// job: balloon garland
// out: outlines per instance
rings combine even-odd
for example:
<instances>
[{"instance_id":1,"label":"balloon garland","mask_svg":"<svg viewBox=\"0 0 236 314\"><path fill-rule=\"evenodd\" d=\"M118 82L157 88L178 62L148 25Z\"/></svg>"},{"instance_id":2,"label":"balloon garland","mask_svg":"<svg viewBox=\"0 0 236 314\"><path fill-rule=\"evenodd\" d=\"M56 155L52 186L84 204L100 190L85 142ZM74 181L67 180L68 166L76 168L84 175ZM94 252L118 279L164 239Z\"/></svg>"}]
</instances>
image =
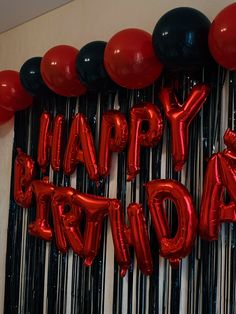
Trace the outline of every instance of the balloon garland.
<instances>
[{"instance_id":1,"label":"balloon garland","mask_svg":"<svg viewBox=\"0 0 236 314\"><path fill-rule=\"evenodd\" d=\"M27 60L18 73L14 71L0 71L0 111L3 123L13 116L13 112L25 109L32 103L32 96L53 92L61 96L76 97L85 94L87 90L96 91L109 89L114 90L117 85L130 89L140 89L151 85L161 74L164 66L170 70L184 69L190 72L193 67L207 65L210 61L209 48L215 60L227 68L233 68L232 64L225 66L214 50L215 41L209 37L209 47L207 44L208 32L215 32L208 19L199 11L189 8L178 8L168 12L158 21L152 36L146 32L138 29L126 29L115 34L108 43L98 41L87 44L79 51L74 47L62 45L51 48L42 58L38 57ZM34 161L19 149L15 164L14 196L16 203L25 208L30 207L34 196L37 204L35 221L28 226L31 235L50 241L54 233L57 246L61 252L66 252L69 245L78 255L83 257L85 265L90 266L98 253L103 220L107 215L110 220L116 259L120 267L120 274L124 276L130 264L130 246L134 247L140 269L147 275L152 273L152 261L142 205L135 203L130 204L127 209L130 225L125 225L122 206L118 200L82 193L69 187L65 188L55 187L46 176L41 180L34 180ZM49 162L55 172L62 167L65 174L69 176L73 173L78 163L83 163L91 180L98 182L100 176L105 177L109 175L111 166L111 153L123 151L128 144L127 169L127 180L133 180L140 170L140 146L153 147L160 141L163 131L163 120L160 110L153 104L144 102L130 109L130 126L129 130L125 116L117 110L110 110L103 115L98 161L90 126L84 114L78 113L73 119L63 161L60 155L64 120L63 116L58 115L52 123L49 114L45 113L41 116L38 149L38 164L44 172ZM172 266L178 266L180 259L189 254L197 234L197 220L191 196L183 185L173 180L154 180L146 184L146 191L154 227L160 246L160 254L169 259ZM171 128L172 150L175 171L180 171L187 159L188 151L188 130L190 124L205 102L210 89L206 84L198 84L192 88L184 104L180 105L172 88L162 88L159 97ZM219 226L222 221L235 221L235 205L231 203L232 213L229 217L224 213L216 213L215 209L221 200L222 188L234 179L227 153L219 153L217 157L212 157L207 176L214 176L220 178L218 191L213 191L217 198L217 204L212 203L211 214ZM177 208L178 220L178 231L172 239L162 203L167 199L173 201ZM217 233L214 227L207 233L207 225L209 194L203 196L200 231L206 239L213 239ZM48 222L49 206L52 211L54 231ZM83 215L86 219L83 235L79 225ZM229 56L229 62L233 62L233 57Z\"/></svg>"},{"instance_id":2,"label":"balloon garland","mask_svg":"<svg viewBox=\"0 0 236 314\"><path fill-rule=\"evenodd\" d=\"M61 45L51 48L42 58L36 57L27 60L20 69L20 73L8 70L0 72L0 124L6 123L13 116L8 111L16 111L23 110L32 104L32 96L52 91L62 96L75 97L82 95L88 90L94 90L115 89L117 85L130 89L140 89L152 84L160 75L164 67L173 70L190 70L194 67L208 65L211 59L209 51L217 62L227 69L236 70L235 23L236 3L228 6L217 15L212 24L205 15L195 9L186 7L180 7L169 11L160 18L155 27L152 35L140 29L125 29L115 34L108 42L98 41L91 42L81 48L80 53L76 48L65 45Z\"/></svg>"}]
</instances>

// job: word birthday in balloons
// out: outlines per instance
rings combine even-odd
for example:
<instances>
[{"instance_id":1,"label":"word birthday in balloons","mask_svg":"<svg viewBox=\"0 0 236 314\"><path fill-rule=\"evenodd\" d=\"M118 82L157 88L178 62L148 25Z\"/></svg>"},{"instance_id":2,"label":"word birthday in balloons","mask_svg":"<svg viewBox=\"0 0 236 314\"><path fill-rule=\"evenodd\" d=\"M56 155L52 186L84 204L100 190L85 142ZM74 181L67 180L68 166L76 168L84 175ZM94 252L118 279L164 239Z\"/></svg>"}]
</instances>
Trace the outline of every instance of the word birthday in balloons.
<instances>
[{"instance_id":1,"label":"word birthday in balloons","mask_svg":"<svg viewBox=\"0 0 236 314\"><path fill-rule=\"evenodd\" d=\"M140 270L147 275L152 274L153 266L149 238L144 215L141 204L135 203L129 204L127 210L129 225L124 222L124 210L119 200L82 193L70 187L55 187L46 176L41 180L35 180L35 162L26 154L19 149L15 162L14 175L14 197L17 204L25 208L31 207L34 197L36 201L36 220L29 225L29 234L50 242L54 235L57 247L62 252L66 252L70 246L75 253L84 258L84 264L90 266L98 253L101 239L103 221L107 215L110 222L116 260L120 266L121 277L125 275L130 263L130 246L134 248ZM83 114L79 113L74 117L63 159L62 156L62 139L64 119L63 115L57 115L52 123L49 113L43 113L40 120L40 129L38 145L38 164L44 172L50 163L52 168L56 172L62 169L66 175L71 175L75 170L78 163L83 163L90 179L98 183L100 177L107 177L110 172L112 152L122 152L127 145L127 180L133 180L140 170L140 150L141 146L152 147L158 144L162 136L163 128L162 116L158 107L151 103L144 103L133 107L130 111L129 128L125 117L119 110L110 110L104 113L101 122L100 140L98 158L97 162L95 147L90 127L86 118ZM190 253L196 237L198 222L191 196L186 188L179 182L167 179L156 179L145 184L148 203L154 228L159 244L160 255L168 259L173 267L177 267L181 259ZM235 188L236 154L236 135L233 131L227 130L224 138L227 149L221 153L213 155L208 164L202 201L199 227L200 235L205 239L212 240L217 239L220 223L226 221L236 221L236 192ZM175 171L180 171L187 159L188 153L188 132L190 124L206 100L210 88L205 83L193 87L184 104L180 105L172 90L164 87L160 92L160 99L171 128L172 142L172 154ZM172 201L175 205L178 217L178 228L175 236L171 237L170 228L166 217L164 203L167 199ZM223 193L225 187L232 200L228 205L224 204ZM49 213L52 213L53 229L49 222ZM142 128L144 121L148 126L147 130Z\"/></svg>"}]
</instances>

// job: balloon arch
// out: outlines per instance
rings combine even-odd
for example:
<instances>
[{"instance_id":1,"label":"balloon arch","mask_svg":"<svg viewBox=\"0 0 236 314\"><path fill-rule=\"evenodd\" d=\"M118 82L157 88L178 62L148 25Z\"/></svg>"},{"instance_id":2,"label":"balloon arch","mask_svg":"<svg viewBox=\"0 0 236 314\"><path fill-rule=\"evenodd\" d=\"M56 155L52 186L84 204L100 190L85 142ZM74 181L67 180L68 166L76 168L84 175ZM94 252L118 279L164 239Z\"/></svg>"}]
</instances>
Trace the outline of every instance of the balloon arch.
<instances>
[{"instance_id":1,"label":"balloon arch","mask_svg":"<svg viewBox=\"0 0 236 314\"><path fill-rule=\"evenodd\" d=\"M53 93L68 97L77 97L91 90L99 91L104 90L116 90L119 86L130 89L142 89L154 83L160 76L163 70L168 71L191 71L197 67L207 66L212 64L211 54L216 62L227 69L236 70L235 57L236 53L235 40L235 20L236 4L232 4L219 13L211 24L207 17L196 9L185 7L176 8L163 15L156 24L152 36L145 31L138 29L125 29L114 35L108 42L98 41L91 42L82 47L80 51L73 47L64 45L56 46L47 51L43 57L34 57L26 61L21 68L19 73L15 71L7 70L0 72L0 124L8 121L13 115L15 111L23 110L32 104L32 96Z\"/></svg>"}]
</instances>

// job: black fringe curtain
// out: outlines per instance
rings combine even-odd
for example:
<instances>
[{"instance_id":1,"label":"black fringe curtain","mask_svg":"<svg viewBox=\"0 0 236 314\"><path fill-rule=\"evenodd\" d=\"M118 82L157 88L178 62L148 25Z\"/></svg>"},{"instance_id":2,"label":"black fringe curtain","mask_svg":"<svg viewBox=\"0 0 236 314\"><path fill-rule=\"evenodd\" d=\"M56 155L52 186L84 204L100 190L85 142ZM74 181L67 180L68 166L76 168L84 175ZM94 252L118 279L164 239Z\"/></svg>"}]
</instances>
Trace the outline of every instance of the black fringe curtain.
<instances>
[{"instance_id":1,"label":"black fringe curtain","mask_svg":"<svg viewBox=\"0 0 236 314\"><path fill-rule=\"evenodd\" d=\"M203 241L198 237L191 254L183 260L179 269L171 269L169 262L158 255L158 243L152 225L143 185L147 181L158 178L172 178L181 182L188 188L194 200L198 214L202 194L204 173L208 158L213 153L223 149L223 134L227 127L235 129L236 113L236 74L226 72L220 68L213 68L189 73L166 73L155 85L143 90L133 91L121 89L116 93L103 92L99 94L91 93L77 99L69 99L53 95L35 99L34 104L30 109L16 114L15 121L15 134L13 152L13 165L16 154L16 148L19 147L37 161L37 150L40 114L47 110L52 116L63 114L66 119L66 136L67 138L74 113L81 112L87 116L93 133L96 145L98 145L100 121L104 111L112 108L121 110L128 118L130 107L145 100L159 105L164 116L158 97L158 92L162 86L171 86L175 89L180 100L184 101L190 88L198 82L208 82L211 86L211 93L201 112L195 118L190 129L190 144L188 161L180 173L173 172L172 167L169 126L164 118L165 127L163 139L154 149L143 149L141 156L141 172L132 183L126 181L126 152L114 154L111 175L107 180L101 181L98 187L89 179L82 164L78 166L76 173L69 177L60 172L55 174L49 167L46 174L56 186L71 186L83 192L120 199L124 208L134 201L142 203L147 221L154 264L154 271L151 277L146 277L138 270L134 253L132 256L133 263L123 280L119 275L119 269L114 257L113 245L109 223L105 221L99 254L90 268L83 267L82 260L70 250L67 254L59 254L54 241L49 243L29 235L27 230L29 223L33 221L35 216L35 207L24 209L15 204L13 197L13 187L14 173L12 172L6 264L5 295L5 313L26 313L35 314L48 313L65 314L86 313L129 314L133 313L196 314L236 313L236 224L223 224L218 240L210 243ZM170 203L166 212L173 234L177 226L177 213ZM38 167L37 178L40 179L44 176Z\"/></svg>"}]
</instances>

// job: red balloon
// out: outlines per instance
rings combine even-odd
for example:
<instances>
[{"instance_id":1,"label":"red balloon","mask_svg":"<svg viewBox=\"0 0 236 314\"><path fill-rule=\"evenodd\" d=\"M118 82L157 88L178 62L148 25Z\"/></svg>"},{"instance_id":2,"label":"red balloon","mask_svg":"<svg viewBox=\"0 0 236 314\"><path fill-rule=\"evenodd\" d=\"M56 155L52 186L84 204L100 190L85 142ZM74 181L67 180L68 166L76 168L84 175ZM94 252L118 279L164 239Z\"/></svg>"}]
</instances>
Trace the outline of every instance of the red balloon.
<instances>
[{"instance_id":1,"label":"red balloon","mask_svg":"<svg viewBox=\"0 0 236 314\"><path fill-rule=\"evenodd\" d=\"M235 33L236 25L236 3L233 3L222 10L216 17L213 21L209 33L208 42L210 51L217 63L230 70L236 70L236 31Z\"/></svg>"},{"instance_id":2,"label":"red balloon","mask_svg":"<svg viewBox=\"0 0 236 314\"><path fill-rule=\"evenodd\" d=\"M98 182L98 171L96 157L96 153L92 133L91 129L86 118L83 114L79 113L74 118L71 126L70 133L67 146L64 157L64 161L63 165L64 169L64 173L67 175L71 175L75 170L76 166L79 162L84 164L90 179Z\"/></svg>"},{"instance_id":3,"label":"red balloon","mask_svg":"<svg viewBox=\"0 0 236 314\"><path fill-rule=\"evenodd\" d=\"M210 91L210 88L205 84L200 84L193 87L183 105L180 104L172 89L168 88L163 88L160 93L160 99L162 103L166 116L170 124L171 130L172 152L173 161L174 165L174 170L179 171L181 170L188 157L189 135L189 126L194 118L200 110L205 102Z\"/></svg>"},{"instance_id":4,"label":"red balloon","mask_svg":"<svg viewBox=\"0 0 236 314\"><path fill-rule=\"evenodd\" d=\"M86 92L86 88L80 81L77 75L76 68L76 59L79 52L76 48L66 45L60 45L52 48L43 56L41 63L41 71L42 77L47 86L56 93L63 96L72 97L80 96Z\"/></svg>"},{"instance_id":5,"label":"red balloon","mask_svg":"<svg viewBox=\"0 0 236 314\"><path fill-rule=\"evenodd\" d=\"M160 75L163 67L155 55L152 45L152 36L145 31L138 29L125 29L115 34L110 40L105 48L104 59L105 67L112 80L121 86L126 88L133 89L143 88L153 83Z\"/></svg>"},{"instance_id":6,"label":"red balloon","mask_svg":"<svg viewBox=\"0 0 236 314\"><path fill-rule=\"evenodd\" d=\"M154 147L160 140L162 136L163 130L163 121L161 113L159 109L156 105L149 103L144 103L140 105L133 107L130 112L130 127L129 142L127 164L127 172L128 176L127 180L131 182L139 172L140 168L140 153L141 147ZM148 122L148 130L146 131L143 130L143 122Z\"/></svg>"},{"instance_id":7,"label":"red balloon","mask_svg":"<svg viewBox=\"0 0 236 314\"><path fill-rule=\"evenodd\" d=\"M45 112L41 115L40 122L40 127L38 145L38 153L37 160L38 164L42 169L43 173L45 170L49 163L49 157L50 159L51 166L54 171L59 171L61 166L62 137L62 133L64 121L63 115L58 115L54 118L53 123L53 128L52 123L50 118L50 114Z\"/></svg>"},{"instance_id":8,"label":"red balloon","mask_svg":"<svg viewBox=\"0 0 236 314\"><path fill-rule=\"evenodd\" d=\"M11 119L14 115L14 111L10 111L5 109L1 107L0 108L0 125L5 123Z\"/></svg>"},{"instance_id":9,"label":"red balloon","mask_svg":"<svg viewBox=\"0 0 236 314\"><path fill-rule=\"evenodd\" d=\"M105 177L109 175L110 171L111 163L111 156L112 152L119 152L123 151L126 145L128 138L128 125L125 117L120 111L116 110L111 110L104 113L102 118L101 127L100 139L99 152L99 163L98 167L100 175Z\"/></svg>"},{"instance_id":10,"label":"red balloon","mask_svg":"<svg viewBox=\"0 0 236 314\"><path fill-rule=\"evenodd\" d=\"M29 208L31 206L32 200L32 188L31 183L35 174L35 164L33 160L26 154L23 152L18 147L18 154L15 160L14 167L14 199L16 203L20 206L25 208Z\"/></svg>"},{"instance_id":11,"label":"red balloon","mask_svg":"<svg viewBox=\"0 0 236 314\"><path fill-rule=\"evenodd\" d=\"M17 71L7 70L0 72L0 107L10 111L18 111L23 110L30 106L33 102L33 98L26 92L22 85L20 81L19 74Z\"/></svg>"},{"instance_id":12,"label":"red balloon","mask_svg":"<svg viewBox=\"0 0 236 314\"><path fill-rule=\"evenodd\" d=\"M236 132L227 129L224 136L224 141L227 147L224 151L213 155L210 159L207 166L204 182L204 189L201 203L200 222L199 226L200 234L203 239L211 241L213 240L217 240L220 228L220 224L223 222L236 222ZM231 199L231 201L227 204L224 203L224 193L226 189Z\"/></svg>"},{"instance_id":13,"label":"red balloon","mask_svg":"<svg viewBox=\"0 0 236 314\"><path fill-rule=\"evenodd\" d=\"M180 259L188 255L192 249L196 237L197 229L197 218L191 196L186 188L180 183L174 180L163 179L158 179L148 182L146 185L146 189L150 211L155 232L159 241L161 257L162 256L169 259L172 266L177 267ZM165 211L164 200L168 199L171 200L175 205L178 217L178 228L175 236L171 238L168 222Z\"/></svg>"}]
</instances>

